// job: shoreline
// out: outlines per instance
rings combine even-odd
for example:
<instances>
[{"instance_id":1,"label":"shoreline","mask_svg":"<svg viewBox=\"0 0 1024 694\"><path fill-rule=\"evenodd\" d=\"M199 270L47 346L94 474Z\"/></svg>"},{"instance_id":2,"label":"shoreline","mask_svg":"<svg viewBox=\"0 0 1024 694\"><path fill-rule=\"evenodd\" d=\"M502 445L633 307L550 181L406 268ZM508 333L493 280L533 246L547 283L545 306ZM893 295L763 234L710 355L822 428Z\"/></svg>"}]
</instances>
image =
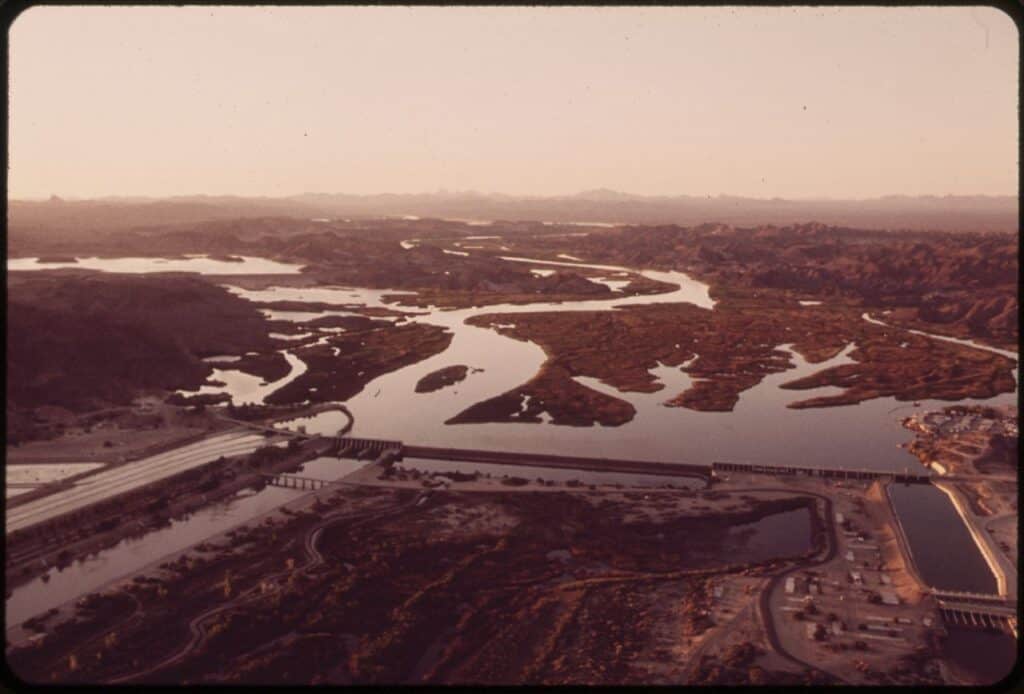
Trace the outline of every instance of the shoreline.
<instances>
[{"instance_id":1,"label":"shoreline","mask_svg":"<svg viewBox=\"0 0 1024 694\"><path fill-rule=\"evenodd\" d=\"M909 541L894 502L890 494L891 484L884 484L882 490L886 504L887 510L892 520L890 527L894 530L894 536L908 574L913 578L922 591L929 591L933 588L924 580L916 564Z\"/></svg>"},{"instance_id":2,"label":"shoreline","mask_svg":"<svg viewBox=\"0 0 1024 694\"><path fill-rule=\"evenodd\" d=\"M998 552L992 545L993 541L986 531L976 525L974 514L969 512L961 492L953 483L936 480L932 484L948 497L967 528L971 536L994 576L996 580L998 595L1008 598L1015 597L1010 595L1010 583L1016 589L1016 580L1011 582ZM1010 563L1007 557L1006 562Z\"/></svg>"}]
</instances>

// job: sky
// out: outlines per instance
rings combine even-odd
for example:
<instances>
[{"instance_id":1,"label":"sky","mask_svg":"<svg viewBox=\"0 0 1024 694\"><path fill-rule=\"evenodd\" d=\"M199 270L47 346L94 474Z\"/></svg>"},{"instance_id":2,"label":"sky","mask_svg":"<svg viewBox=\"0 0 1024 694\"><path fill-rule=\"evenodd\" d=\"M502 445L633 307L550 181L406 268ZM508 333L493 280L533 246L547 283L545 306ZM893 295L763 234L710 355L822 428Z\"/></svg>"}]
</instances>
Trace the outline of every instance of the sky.
<instances>
[{"instance_id":1,"label":"sky","mask_svg":"<svg viewBox=\"0 0 1024 694\"><path fill-rule=\"evenodd\" d=\"M10 27L9 198L211 194L282 196L311 192L368 194L474 190L519 195L563 195L600 187L644 195L737 195L765 198L864 198L884 195L1017 194L1017 28L1009 17L992 7L718 8L208 7L30 7Z\"/></svg>"}]
</instances>

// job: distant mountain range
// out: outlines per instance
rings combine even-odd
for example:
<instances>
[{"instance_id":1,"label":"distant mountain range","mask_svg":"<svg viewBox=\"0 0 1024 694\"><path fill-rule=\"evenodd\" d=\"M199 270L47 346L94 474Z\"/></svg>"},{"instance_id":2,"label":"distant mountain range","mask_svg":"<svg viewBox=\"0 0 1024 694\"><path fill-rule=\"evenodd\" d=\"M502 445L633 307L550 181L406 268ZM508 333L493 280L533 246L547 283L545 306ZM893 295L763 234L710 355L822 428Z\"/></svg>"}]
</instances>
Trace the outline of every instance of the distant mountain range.
<instances>
[{"instance_id":1,"label":"distant mountain range","mask_svg":"<svg viewBox=\"0 0 1024 694\"><path fill-rule=\"evenodd\" d=\"M310 193L279 198L199 195L166 198L114 197L84 200L64 200L54 197L45 201L11 200L8 204L8 221L11 228L78 227L114 229L157 224L184 223L219 219L276 216L307 218L405 216L482 220L574 222L590 222L643 225L721 223L741 226L778 225L811 222L868 229L897 229L1018 232L1018 199L1014 196L912 196L894 195L869 199L764 199L729 196L644 196L597 188L568 196L514 196L466 191L417 194L381 194L365 195Z\"/></svg>"}]
</instances>

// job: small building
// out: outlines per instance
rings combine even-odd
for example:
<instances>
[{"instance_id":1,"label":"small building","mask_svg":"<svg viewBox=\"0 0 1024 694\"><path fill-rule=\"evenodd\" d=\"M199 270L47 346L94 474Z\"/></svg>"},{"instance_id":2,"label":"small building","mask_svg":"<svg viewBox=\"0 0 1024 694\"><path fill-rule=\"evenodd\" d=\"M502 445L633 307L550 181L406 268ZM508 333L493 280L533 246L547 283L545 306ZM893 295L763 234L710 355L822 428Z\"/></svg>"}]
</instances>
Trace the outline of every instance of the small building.
<instances>
[{"instance_id":1,"label":"small building","mask_svg":"<svg viewBox=\"0 0 1024 694\"><path fill-rule=\"evenodd\" d=\"M816 622L807 622L805 626L807 638L811 640L815 640L815 635L819 626Z\"/></svg>"},{"instance_id":2,"label":"small building","mask_svg":"<svg viewBox=\"0 0 1024 694\"><path fill-rule=\"evenodd\" d=\"M816 582L810 582L808 585L808 589L811 595L819 595L820 589Z\"/></svg>"},{"instance_id":3,"label":"small building","mask_svg":"<svg viewBox=\"0 0 1024 694\"><path fill-rule=\"evenodd\" d=\"M879 575L880 579L880 580L883 585L890 585L892 581L890 577L886 574L883 573Z\"/></svg>"},{"instance_id":4,"label":"small building","mask_svg":"<svg viewBox=\"0 0 1024 694\"><path fill-rule=\"evenodd\" d=\"M836 523L841 524L844 522L845 518L843 514L838 512L835 515L835 517Z\"/></svg>"},{"instance_id":5,"label":"small building","mask_svg":"<svg viewBox=\"0 0 1024 694\"><path fill-rule=\"evenodd\" d=\"M837 621L833 621L831 624L831 630L834 635L839 636L843 631L841 622Z\"/></svg>"},{"instance_id":6,"label":"small building","mask_svg":"<svg viewBox=\"0 0 1024 694\"><path fill-rule=\"evenodd\" d=\"M720 599L723 597L724 589L722 585L717 585L713 587L712 594L715 599Z\"/></svg>"},{"instance_id":7,"label":"small building","mask_svg":"<svg viewBox=\"0 0 1024 694\"><path fill-rule=\"evenodd\" d=\"M844 556L847 561L852 562L854 561L854 554L852 550L847 550Z\"/></svg>"},{"instance_id":8,"label":"small building","mask_svg":"<svg viewBox=\"0 0 1024 694\"><path fill-rule=\"evenodd\" d=\"M880 589L879 594L883 604L894 606L896 606L900 604L899 598L894 591L886 589Z\"/></svg>"},{"instance_id":9,"label":"small building","mask_svg":"<svg viewBox=\"0 0 1024 694\"><path fill-rule=\"evenodd\" d=\"M858 571L850 571L850 577L852 581L856 584L860 584L862 581L862 574Z\"/></svg>"},{"instance_id":10,"label":"small building","mask_svg":"<svg viewBox=\"0 0 1024 694\"><path fill-rule=\"evenodd\" d=\"M795 593L795 578L791 576L786 578L785 585L785 593L791 595Z\"/></svg>"}]
</instances>

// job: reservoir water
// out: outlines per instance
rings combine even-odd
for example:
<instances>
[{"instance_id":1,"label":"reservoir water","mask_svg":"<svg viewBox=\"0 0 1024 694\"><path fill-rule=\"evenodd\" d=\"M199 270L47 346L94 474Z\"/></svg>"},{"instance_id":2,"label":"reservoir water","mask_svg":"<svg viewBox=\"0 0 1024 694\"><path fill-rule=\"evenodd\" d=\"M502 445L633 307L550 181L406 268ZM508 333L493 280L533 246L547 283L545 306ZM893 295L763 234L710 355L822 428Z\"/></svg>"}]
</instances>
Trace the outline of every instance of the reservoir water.
<instances>
[{"instance_id":1,"label":"reservoir water","mask_svg":"<svg viewBox=\"0 0 1024 694\"><path fill-rule=\"evenodd\" d=\"M346 403L355 418L352 436L403 440L412 444L708 464L715 460L860 468L890 471L920 468L920 462L898 446L913 438L897 418L951 403L926 399L917 406L885 397L849 406L798 410L787 408L787 403L837 391L831 388L802 391L784 390L782 384L848 361L854 344L829 361L811 365L785 345L780 346L794 364L788 371L767 376L758 385L742 393L733 413L713 413L666 407L662 404L689 386L690 377L678 368L658 366L651 373L666 387L652 394L622 392L593 378L578 377L581 384L630 402L636 409L634 420L620 427L577 427L540 423L445 425L445 421L477 402L511 390L532 378L547 357L538 345L464 323L472 315L503 314L506 324L514 323L516 314L528 312L610 310L632 304L687 302L710 311L715 308L706 285L678 272L640 271L640 275L679 287L663 294L555 303L509 304L453 310L414 309L409 321L443 326L453 333L452 344L442 353L375 379ZM8 626L167 554L263 512L301 492L269 487L257 494L201 511L190 518L121 545L50 576L48 585L36 580L18 589L8 601ZM949 538L966 529L946 497L928 486L893 491L901 518L905 517L916 560L947 587L963 590L983 590L991 574L970 538L951 563ZM149 272L178 269L215 274L298 272L298 267L251 258L240 264L199 258L183 260L141 259L84 259L72 266L127 272ZM278 287L256 291L230 287L235 294L256 301L286 300L386 307L382 296L404 292L343 287L290 288ZM292 368L287 377L271 385L232 369L222 354L215 375L225 386L204 386L202 392L229 392L234 402L258 401L304 371L306 365L291 352L282 351ZM474 368L464 381L431 393L415 393L415 385L422 377L441 368L461 364ZM579 479L619 481L615 474L515 467L503 474L533 477L567 473ZM309 433L334 434L346 420L337 411L307 417L301 422ZM538 265L587 267L622 273L630 268L518 258L507 259ZM60 266L36 264L33 259L9 260L9 270ZM1016 392L981 401L987 404L1016 404ZM312 478L332 474L339 462L333 459L324 469L304 472ZM779 548L791 530L762 536ZM675 480L655 476L650 480L634 480L655 487ZM313 310L295 319L302 323L325 313ZM465 471L498 466L471 463L457 468ZM441 461L420 461L437 469L444 469Z\"/></svg>"},{"instance_id":2,"label":"reservoir water","mask_svg":"<svg viewBox=\"0 0 1024 694\"><path fill-rule=\"evenodd\" d=\"M546 358L538 345L502 336L493 330L467 325L464 320L474 315L497 314L508 317L501 325L514 324L518 312L608 310L628 304L685 302L713 310L707 286L679 273L642 272L645 277L677 285L678 290L651 296L522 305L503 305L453 310L430 309L411 320L447 327L455 336L449 348L441 354L375 379L346 403L356 418L352 435L374 438L395 438L422 445L612 457L705 464L720 460L786 465L830 466L895 472L920 469L920 462L900 447L914 436L898 421L904 416L949 405L948 401L926 400L914 404L883 397L853 405L799 410L786 407L791 402L839 392L835 387L793 392L779 387L788 382L850 361L853 344L828 361L811 365L786 344L776 347L788 354L793 367L768 377L742 394L733 412L720 413L665 407L664 402L687 388L692 379L681 369L660 365L651 372L665 388L654 393L622 392L594 378L576 377L580 384L630 402L636 409L635 419L619 427L576 427L555 425L542 415L543 423L448 425L444 422L475 402L506 392L532 378ZM961 590L983 590L993 582L992 575L949 500L932 487L918 487L906 494L898 490L898 513L910 515L912 546L935 575L942 573L943 586ZM461 383L430 393L414 393L416 381L437 369L459 364L477 368ZM326 413L302 421L308 432L328 434L338 430L338 414ZM621 267L506 257L510 260L542 265L582 266L616 272L629 270ZM318 288L315 301L339 301L363 290ZM965 399L960 403L1016 404L1016 392L984 400ZM942 559L953 550L964 559L955 570L944 570ZM309 290L275 289L274 297L297 300ZM431 469L452 469L460 465L428 461ZM366 296L367 306L380 301L381 291ZM394 412L416 412L397 422Z\"/></svg>"},{"instance_id":3,"label":"reservoir water","mask_svg":"<svg viewBox=\"0 0 1024 694\"><path fill-rule=\"evenodd\" d=\"M447 327L453 334L452 344L443 353L375 379L346 403L355 417L354 436L396 439L423 445L609 457L705 464L718 460L783 465L830 466L895 472L920 469L920 462L900 447L914 436L898 421L904 416L949 405L948 401L926 400L913 404L887 397L841 407L792 409L785 406L791 402L839 392L835 387L798 391L782 389L782 384L849 361L853 343L830 360L812 365L786 345L776 347L790 356L791 369L765 377L759 384L742 393L732 413L704 412L664 406L664 402L687 388L692 379L679 368L658 366L651 372L664 387L655 393L622 392L594 378L576 377L580 384L630 402L637 411L633 420L621 426L560 427L542 415L543 423L516 423L445 425L446 421L474 403L511 390L532 378L547 357L537 345L503 336L496 331L465 324L466 318L495 313L506 318L501 325L514 324L516 314L527 312L609 310L632 304L687 302L712 311L714 306L706 285L678 272L640 271L644 277L676 285L678 289L658 295L522 305L500 305L451 310L431 308L409 320ZM287 299L296 301L357 302L379 307L386 291L343 288L294 289L279 287L256 292L231 288L241 296L255 300ZM912 544L944 547L946 523L967 532L948 499L931 488L901 507L919 504L942 516L943 524L926 525L913 534ZM431 393L415 393L415 382L439 368L461 364L474 368L463 382ZM963 588L991 576L972 541L960 547L981 576L962 581L947 573L947 580ZM308 432L329 434L338 430L339 414L327 412L302 421ZM630 268L505 256L507 260L543 266L577 266L622 273ZM984 400L965 399L960 403L1016 404L1016 392ZM394 413L416 413L398 420Z\"/></svg>"}]
</instances>

